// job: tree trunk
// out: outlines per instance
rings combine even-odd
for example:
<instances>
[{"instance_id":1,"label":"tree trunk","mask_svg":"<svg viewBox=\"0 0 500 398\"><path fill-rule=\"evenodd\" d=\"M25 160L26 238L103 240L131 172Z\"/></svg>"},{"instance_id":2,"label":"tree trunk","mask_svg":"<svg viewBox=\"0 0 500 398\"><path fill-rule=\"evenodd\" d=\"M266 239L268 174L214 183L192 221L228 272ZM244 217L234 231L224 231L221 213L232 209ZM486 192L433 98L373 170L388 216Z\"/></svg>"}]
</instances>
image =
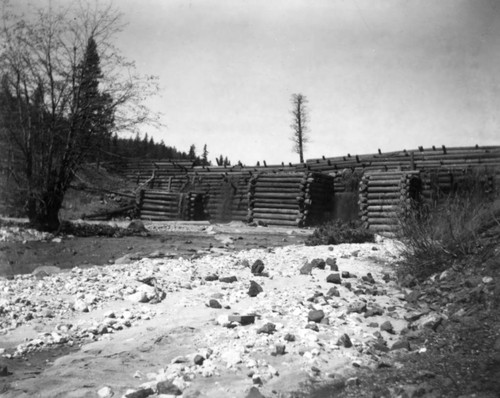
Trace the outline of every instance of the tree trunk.
<instances>
[{"instance_id":1,"label":"tree trunk","mask_svg":"<svg viewBox=\"0 0 500 398\"><path fill-rule=\"evenodd\" d=\"M52 232L57 231L60 226L59 213L62 206L63 196L53 192L46 192L41 197L41 198L34 195L30 195L26 203L25 210L30 222L31 226L40 231Z\"/></svg>"}]
</instances>

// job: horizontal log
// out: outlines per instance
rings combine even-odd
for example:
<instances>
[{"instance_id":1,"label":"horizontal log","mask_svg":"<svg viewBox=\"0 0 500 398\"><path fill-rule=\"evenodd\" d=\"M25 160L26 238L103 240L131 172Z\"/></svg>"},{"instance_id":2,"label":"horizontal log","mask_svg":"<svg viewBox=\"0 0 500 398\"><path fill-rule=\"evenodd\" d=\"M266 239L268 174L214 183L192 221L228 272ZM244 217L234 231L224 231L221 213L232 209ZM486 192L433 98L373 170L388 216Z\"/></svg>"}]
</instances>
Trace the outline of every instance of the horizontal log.
<instances>
[{"instance_id":1,"label":"horizontal log","mask_svg":"<svg viewBox=\"0 0 500 398\"><path fill-rule=\"evenodd\" d=\"M145 210L160 211L170 212L179 211L180 207L178 206L161 206L144 203L141 207L141 210Z\"/></svg>"},{"instance_id":2,"label":"horizontal log","mask_svg":"<svg viewBox=\"0 0 500 398\"><path fill-rule=\"evenodd\" d=\"M368 218L398 218L401 214L401 212L388 211L386 212L368 212L363 214L365 214L364 216Z\"/></svg>"},{"instance_id":3,"label":"horizontal log","mask_svg":"<svg viewBox=\"0 0 500 398\"><path fill-rule=\"evenodd\" d=\"M265 183L273 183L277 182L299 184L303 184L309 182L308 179L301 176L299 176L287 177L279 175L281 176L271 177L273 178L267 177L260 177L256 180L256 184Z\"/></svg>"},{"instance_id":4,"label":"horizontal log","mask_svg":"<svg viewBox=\"0 0 500 398\"><path fill-rule=\"evenodd\" d=\"M174 218L162 216L142 216L142 214L140 218L141 220L150 221L179 221L182 219L178 218Z\"/></svg>"},{"instance_id":5,"label":"horizontal log","mask_svg":"<svg viewBox=\"0 0 500 398\"><path fill-rule=\"evenodd\" d=\"M253 197L258 200L259 198L266 199L291 199L302 200L303 198L294 193L282 193L284 194L276 193L254 193Z\"/></svg>"},{"instance_id":6,"label":"horizontal log","mask_svg":"<svg viewBox=\"0 0 500 398\"><path fill-rule=\"evenodd\" d=\"M369 193L386 193L397 192L399 193L404 189L399 186L391 186L389 187L369 187L368 190Z\"/></svg>"},{"instance_id":7,"label":"horizontal log","mask_svg":"<svg viewBox=\"0 0 500 398\"><path fill-rule=\"evenodd\" d=\"M288 193L292 194L301 195L303 191L299 187L291 188L269 187L264 187L256 186L253 193L257 194L261 193L270 194L274 193L281 194L288 194Z\"/></svg>"},{"instance_id":8,"label":"horizontal log","mask_svg":"<svg viewBox=\"0 0 500 398\"><path fill-rule=\"evenodd\" d=\"M282 214L264 213L253 213L253 218L256 219L265 219L280 220L284 220L297 221L297 222L302 219L302 216L298 214L294 214L286 215Z\"/></svg>"},{"instance_id":9,"label":"horizontal log","mask_svg":"<svg viewBox=\"0 0 500 398\"><path fill-rule=\"evenodd\" d=\"M84 215L83 218L86 219L102 218L106 219L114 216L122 214L128 211L134 210L136 207L136 205L127 205L129 206L122 207L118 209L99 212L88 215Z\"/></svg>"},{"instance_id":10,"label":"horizontal log","mask_svg":"<svg viewBox=\"0 0 500 398\"><path fill-rule=\"evenodd\" d=\"M251 187L273 187L288 188L292 188L303 187L309 184L301 182L286 182L280 181L272 182L262 181L258 180L260 181L255 181L251 183L250 184Z\"/></svg>"},{"instance_id":11,"label":"horizontal log","mask_svg":"<svg viewBox=\"0 0 500 398\"><path fill-rule=\"evenodd\" d=\"M250 206L256 209L260 208L277 209L299 209L299 206L297 202L291 203L269 203L255 202Z\"/></svg>"},{"instance_id":12,"label":"horizontal log","mask_svg":"<svg viewBox=\"0 0 500 398\"><path fill-rule=\"evenodd\" d=\"M394 210L398 210L400 207L396 205L369 205L371 206L367 206L367 210L370 211L381 211Z\"/></svg>"},{"instance_id":13,"label":"horizontal log","mask_svg":"<svg viewBox=\"0 0 500 398\"><path fill-rule=\"evenodd\" d=\"M362 182L362 184L366 184L368 187L383 186L398 186L403 182L401 181L406 181L400 178L398 179L391 180L385 179L370 179L366 182Z\"/></svg>"},{"instance_id":14,"label":"horizontal log","mask_svg":"<svg viewBox=\"0 0 500 398\"><path fill-rule=\"evenodd\" d=\"M254 208L253 211L254 214L265 214L263 213L272 214L283 214L287 215L294 214L302 214L301 210L297 209L286 209L266 208Z\"/></svg>"},{"instance_id":15,"label":"horizontal log","mask_svg":"<svg viewBox=\"0 0 500 398\"><path fill-rule=\"evenodd\" d=\"M370 193L372 192L365 194L365 196L369 199L374 199L391 198L395 199L394 198L400 199L398 198L404 198L406 197L402 196L400 192L388 193Z\"/></svg>"},{"instance_id":16,"label":"horizontal log","mask_svg":"<svg viewBox=\"0 0 500 398\"><path fill-rule=\"evenodd\" d=\"M389 218L391 217L385 218L374 218L368 217L368 219L367 221L369 225L394 225L398 224L398 219L396 218Z\"/></svg>"},{"instance_id":17,"label":"horizontal log","mask_svg":"<svg viewBox=\"0 0 500 398\"><path fill-rule=\"evenodd\" d=\"M397 231L399 227L396 225L370 225L368 226L369 230L371 230L376 232L383 231Z\"/></svg>"},{"instance_id":18,"label":"horizontal log","mask_svg":"<svg viewBox=\"0 0 500 398\"><path fill-rule=\"evenodd\" d=\"M174 206L178 204L179 203L179 199L171 201L158 200L156 199L144 198L142 201L142 203L147 203L153 205L164 206L162 205L169 206ZM189 201L187 200L186 200L187 202Z\"/></svg>"},{"instance_id":19,"label":"horizontal log","mask_svg":"<svg viewBox=\"0 0 500 398\"><path fill-rule=\"evenodd\" d=\"M155 199L163 200L167 201L178 200L182 195L183 194L173 193L160 193L162 194L157 193L153 193L145 192L144 194L144 198Z\"/></svg>"}]
</instances>

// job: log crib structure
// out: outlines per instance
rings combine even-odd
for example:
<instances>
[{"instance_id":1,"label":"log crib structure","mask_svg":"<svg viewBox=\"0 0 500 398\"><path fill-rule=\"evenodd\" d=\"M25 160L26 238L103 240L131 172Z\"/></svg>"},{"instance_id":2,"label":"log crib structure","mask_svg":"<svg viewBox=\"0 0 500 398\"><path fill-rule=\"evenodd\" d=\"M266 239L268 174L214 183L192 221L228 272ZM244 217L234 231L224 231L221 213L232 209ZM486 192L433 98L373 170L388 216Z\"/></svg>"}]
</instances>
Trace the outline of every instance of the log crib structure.
<instances>
[{"instance_id":1,"label":"log crib structure","mask_svg":"<svg viewBox=\"0 0 500 398\"><path fill-rule=\"evenodd\" d=\"M192 161L164 159L132 161L114 168L130 180L138 184L137 212L144 220L209 220L217 222L240 221L282 226L310 226L329 220L332 206L345 192L354 195L354 206L357 197L359 217L366 227L377 232L393 232L397 227L397 219L404 210L416 203L435 203L459 186L463 178L471 173L478 173L484 181L485 190L494 191L500 182L500 146L448 147L442 146L384 153L380 150L374 154L314 158L300 164L268 165L264 162L253 167L239 164L234 166L195 166Z\"/></svg>"}]
</instances>

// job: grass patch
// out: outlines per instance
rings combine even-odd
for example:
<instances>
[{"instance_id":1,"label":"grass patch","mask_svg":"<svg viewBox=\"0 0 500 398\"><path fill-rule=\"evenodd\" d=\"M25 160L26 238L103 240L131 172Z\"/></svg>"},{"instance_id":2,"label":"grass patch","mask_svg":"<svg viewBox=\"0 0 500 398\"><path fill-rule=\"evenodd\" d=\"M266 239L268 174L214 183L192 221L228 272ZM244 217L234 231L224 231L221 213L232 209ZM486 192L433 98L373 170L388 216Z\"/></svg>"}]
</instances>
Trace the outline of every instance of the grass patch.
<instances>
[{"instance_id":1,"label":"grass patch","mask_svg":"<svg viewBox=\"0 0 500 398\"><path fill-rule=\"evenodd\" d=\"M482 238L482 234L488 227L496 224L500 225L500 197L491 192L486 192L478 176L470 175L459 184L455 191L441 198L434 205L417 207L401 216L399 223L400 228L397 237L404 245L402 253L403 260L397 270L401 276L410 274L419 280L423 280L431 275L442 271L472 255L479 255L487 249Z\"/></svg>"},{"instance_id":2,"label":"grass patch","mask_svg":"<svg viewBox=\"0 0 500 398\"><path fill-rule=\"evenodd\" d=\"M345 243L359 243L374 242L374 234L361 226L361 222L353 221L332 220L316 228L312 235L308 237L305 243L307 246L328 245L333 245Z\"/></svg>"}]
</instances>

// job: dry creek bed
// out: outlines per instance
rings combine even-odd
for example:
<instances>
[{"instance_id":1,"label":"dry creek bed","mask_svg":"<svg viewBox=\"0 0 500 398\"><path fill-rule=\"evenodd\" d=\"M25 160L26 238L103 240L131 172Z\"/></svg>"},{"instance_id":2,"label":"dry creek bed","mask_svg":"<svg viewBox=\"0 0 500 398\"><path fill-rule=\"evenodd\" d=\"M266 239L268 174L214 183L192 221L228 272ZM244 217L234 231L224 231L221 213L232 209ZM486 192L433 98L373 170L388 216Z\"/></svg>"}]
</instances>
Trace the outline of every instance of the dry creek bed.
<instances>
[{"instance_id":1,"label":"dry creek bed","mask_svg":"<svg viewBox=\"0 0 500 398\"><path fill-rule=\"evenodd\" d=\"M57 273L53 267L43 267L31 274L0 279L0 368L4 373L0 379L0 392L3 397L121 397L173 396L190 397L285 397L307 388L310 383L357 384L356 368L398 367L398 354L403 352L418 355L426 349L422 343L407 338L420 329L436 327L444 315L431 309L415 311L405 300L410 291L399 288L394 281L392 265L398 257L397 245L390 239L377 238L377 243L308 247L299 245L228 252L221 249L190 258L166 258L160 253L138 260L126 256L107 266L77 268ZM46 358L43 367L31 360L36 356Z\"/></svg>"}]
</instances>

